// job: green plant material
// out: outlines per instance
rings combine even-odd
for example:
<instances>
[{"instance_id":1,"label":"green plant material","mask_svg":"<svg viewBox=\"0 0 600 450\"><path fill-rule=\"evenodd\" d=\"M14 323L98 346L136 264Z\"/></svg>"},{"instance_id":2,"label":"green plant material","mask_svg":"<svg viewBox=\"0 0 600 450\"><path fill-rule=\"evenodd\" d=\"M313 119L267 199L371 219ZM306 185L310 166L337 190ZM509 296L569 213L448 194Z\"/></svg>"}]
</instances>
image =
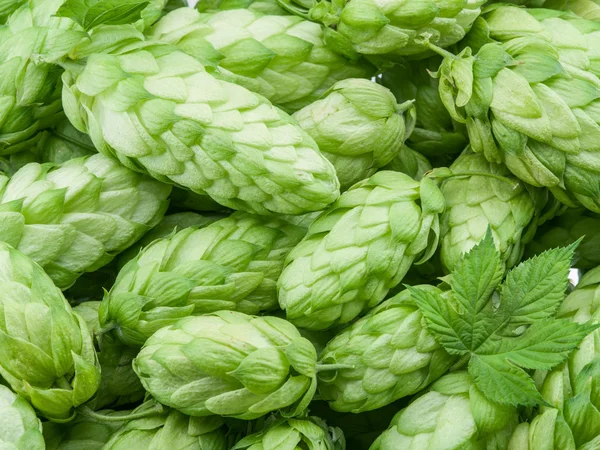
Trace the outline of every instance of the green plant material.
<instances>
[{"instance_id":1,"label":"green plant material","mask_svg":"<svg viewBox=\"0 0 600 450\"><path fill-rule=\"evenodd\" d=\"M389 289L399 284L414 261L426 261L437 248L439 229L438 213L444 209L444 198L432 179L425 178L418 183L405 174L389 171L380 171L371 177L356 184L312 223L305 238L288 256L285 267L278 281L279 302L288 319L297 326L310 329L323 329L347 323L383 301Z\"/></svg>"},{"instance_id":2,"label":"green plant material","mask_svg":"<svg viewBox=\"0 0 600 450\"><path fill-rule=\"evenodd\" d=\"M559 450L575 450L576 448L572 432L562 417L557 409L547 409L546 411L534 417L532 421L519 424L515 429L508 444L507 450L534 450L538 449Z\"/></svg>"},{"instance_id":3,"label":"green plant material","mask_svg":"<svg viewBox=\"0 0 600 450\"><path fill-rule=\"evenodd\" d=\"M431 75L439 69L441 58L437 56L418 61L403 62L383 72L380 82L392 91L400 103L413 100L417 113L417 119L415 128L407 140L407 145L412 149L427 157L437 167L450 165L454 158L464 150L468 143L465 126L453 119L445 108L438 91L440 82Z\"/></svg>"},{"instance_id":4,"label":"green plant material","mask_svg":"<svg viewBox=\"0 0 600 450\"><path fill-rule=\"evenodd\" d=\"M146 232L161 220L166 208L170 187L121 166L115 161L105 156L97 154L89 157L70 160L58 167L33 163L25 166L10 178L0 174L0 235L3 241L22 251L43 267L59 288L66 289L84 272L91 272L109 263L116 254L132 245Z\"/></svg>"},{"instance_id":5,"label":"green plant material","mask_svg":"<svg viewBox=\"0 0 600 450\"><path fill-rule=\"evenodd\" d=\"M511 3L524 6L531 8L546 8L566 11L570 11L584 19L595 21L600 21L600 2L597 0L511 0L505 3Z\"/></svg>"},{"instance_id":6,"label":"green plant material","mask_svg":"<svg viewBox=\"0 0 600 450\"><path fill-rule=\"evenodd\" d=\"M0 447L7 449L45 450L44 440L42 436L42 425L30 404L23 398L13 392L7 387L0 385L0 416L2 419L2 425L0 428Z\"/></svg>"},{"instance_id":7,"label":"green plant material","mask_svg":"<svg viewBox=\"0 0 600 450\"><path fill-rule=\"evenodd\" d=\"M100 299L104 296L104 292L110 290L114 283L118 272L114 261L109 264L94 271L85 273L76 280L74 284L63 292L66 298L71 305L79 305L79 304Z\"/></svg>"},{"instance_id":8,"label":"green plant material","mask_svg":"<svg viewBox=\"0 0 600 450\"><path fill-rule=\"evenodd\" d=\"M113 434L122 426L124 422L118 421L102 421L97 419L79 415L75 420L67 424L62 424L50 422L44 422L43 427L43 433L46 446L46 450L102 450ZM106 410L100 412L105 415L111 417L128 414L128 411L114 411Z\"/></svg>"},{"instance_id":9,"label":"green plant material","mask_svg":"<svg viewBox=\"0 0 600 450\"><path fill-rule=\"evenodd\" d=\"M94 341L101 369L101 376L99 389L93 399L86 403L86 406L94 410L102 409L108 406L115 407L140 402L144 397L145 391L133 369L132 361L137 355L138 349L127 347L117 339L109 334L101 334L102 330L100 325L98 312L101 301L88 301L73 308L85 321L91 336Z\"/></svg>"},{"instance_id":10,"label":"green plant material","mask_svg":"<svg viewBox=\"0 0 600 450\"><path fill-rule=\"evenodd\" d=\"M339 186L333 166L320 154L314 141L287 115L270 104L266 99L235 84L213 77L197 59L166 45L137 42L143 49L115 51L111 54L96 53L89 57L81 73L65 72L63 92L65 111L75 127L82 131L88 131L96 147L100 152L118 159L126 167L144 171L163 182L174 183L201 194L206 194L224 206L267 214L271 212L291 214L298 214L323 208L339 196Z\"/></svg>"},{"instance_id":11,"label":"green plant material","mask_svg":"<svg viewBox=\"0 0 600 450\"><path fill-rule=\"evenodd\" d=\"M276 0L199 0L195 7L199 12L211 12L221 10L243 9L247 9L251 11L269 15L289 15L289 13L278 4Z\"/></svg>"},{"instance_id":12,"label":"green plant material","mask_svg":"<svg viewBox=\"0 0 600 450\"><path fill-rule=\"evenodd\" d=\"M449 280L451 295L445 298L435 291L409 288L425 318L428 329L439 343L452 355L468 359L468 370L478 388L489 400L500 404L533 406L545 402L527 370L549 370L564 362L585 336L596 329L596 325L575 323L567 319L554 318L555 312L563 300L568 283L570 265L576 244L551 250L522 263L510 271L503 283L504 267L500 254L496 248L490 230L484 239L457 264Z\"/></svg>"},{"instance_id":13,"label":"green plant material","mask_svg":"<svg viewBox=\"0 0 600 450\"><path fill-rule=\"evenodd\" d=\"M128 450L145 448L152 449L221 450L228 450L222 419L218 417L189 417L175 410L166 409L162 412L157 412L142 418L129 420L116 432L112 436L102 449L107 450ZM148 411L148 405L144 404L133 411L133 414L141 414Z\"/></svg>"},{"instance_id":14,"label":"green plant material","mask_svg":"<svg viewBox=\"0 0 600 450\"><path fill-rule=\"evenodd\" d=\"M600 139L600 119L596 112L600 99L600 79L592 73L591 59L585 37L570 22L559 17L546 18L557 11L545 10L527 10L509 5L494 5L476 23L464 45L471 45L456 56L448 54L438 71L441 98L454 119L466 123L472 148L492 162L504 162L515 175L531 185L548 187L558 200L571 207L582 206L600 213L600 169L595 162L598 154L597 143ZM578 43L579 49L570 50L567 46L569 38ZM550 34L547 27L556 31Z\"/></svg>"},{"instance_id":15,"label":"green plant material","mask_svg":"<svg viewBox=\"0 0 600 450\"><path fill-rule=\"evenodd\" d=\"M416 181L420 181L432 168L430 163L425 156L413 150L406 145L403 145L398 154L390 162L390 163L383 167L383 170L390 170L404 173L412 178Z\"/></svg>"},{"instance_id":16,"label":"green plant material","mask_svg":"<svg viewBox=\"0 0 600 450\"><path fill-rule=\"evenodd\" d=\"M175 187L173 187L170 198L170 206L179 210L186 211L194 211L202 213L209 212L232 212L230 210L217 203L207 195L194 193L194 192Z\"/></svg>"},{"instance_id":17,"label":"green plant material","mask_svg":"<svg viewBox=\"0 0 600 450\"><path fill-rule=\"evenodd\" d=\"M0 155L7 155L31 148L39 138L38 131L51 127L63 118L60 97L60 77L62 69L54 64L62 58L79 42L86 36L72 20L55 17L54 15L62 0L32 0L28 2L13 2L5 7L0 1L0 22L4 12L12 12L5 25L0 27L0 105ZM17 9L12 7L24 3Z\"/></svg>"},{"instance_id":18,"label":"green plant material","mask_svg":"<svg viewBox=\"0 0 600 450\"><path fill-rule=\"evenodd\" d=\"M192 416L218 415L250 420L282 409L286 417L298 416L306 409L316 390L316 351L310 342L301 336L297 329L285 320L270 316L255 317L232 311L221 311L208 315L184 318L172 325L162 328L149 338L132 365L147 391L159 402Z\"/></svg>"},{"instance_id":19,"label":"green plant material","mask_svg":"<svg viewBox=\"0 0 600 450\"><path fill-rule=\"evenodd\" d=\"M192 228L184 229L166 238L156 240L122 268L110 293L104 298L100 313L100 321L104 328L115 328L113 332L126 344L139 347L157 330L186 316L203 314L221 310L235 310L250 314L277 309L276 282L283 268L285 257L303 237L306 230L279 219L251 215L247 213L235 213L231 216L200 229Z\"/></svg>"},{"instance_id":20,"label":"green plant material","mask_svg":"<svg viewBox=\"0 0 600 450\"><path fill-rule=\"evenodd\" d=\"M576 250L572 266L580 269L587 270L600 266L600 215L584 209L568 209L562 214L538 229L532 241L526 247L525 256L533 256L549 249L564 245L569 245L581 238L582 239Z\"/></svg>"},{"instance_id":21,"label":"green plant material","mask_svg":"<svg viewBox=\"0 0 600 450\"><path fill-rule=\"evenodd\" d=\"M424 42L425 37L440 47L447 47L460 41L465 35L481 12L480 6L485 2L478 0L455 0L443 2L434 0L427 2L414 1L407 2L395 1L384 4L368 0L278 0L280 5L291 12L325 25L327 43L333 49L352 57L362 54L375 57L384 61L399 61L400 57L413 55L424 56L429 52Z\"/></svg>"},{"instance_id":22,"label":"green plant material","mask_svg":"<svg viewBox=\"0 0 600 450\"><path fill-rule=\"evenodd\" d=\"M365 61L354 62L328 48L324 40L323 30L319 25L295 16L267 15L245 9L227 10L203 14L188 8L175 11L163 18L149 33L152 38L172 44L201 61L218 65L221 72L234 82L269 99L272 103L290 112L296 111L318 99L338 81L348 78L361 78L373 75L376 69Z\"/></svg>"},{"instance_id":23,"label":"green plant material","mask_svg":"<svg viewBox=\"0 0 600 450\"><path fill-rule=\"evenodd\" d=\"M164 8L163 9L163 15L168 13L176 9L188 6L188 2L185 0L168 0Z\"/></svg>"},{"instance_id":24,"label":"green plant material","mask_svg":"<svg viewBox=\"0 0 600 450\"><path fill-rule=\"evenodd\" d=\"M0 275L3 285L2 290L5 294L0 297L0 309L3 319L0 323L0 374L13 390L26 399L46 418L59 422L73 419L75 407L84 403L94 395L100 382L99 366L91 337L82 318L74 313L60 291L40 266L23 254L4 243L0 243Z\"/></svg>"},{"instance_id":25,"label":"green plant material","mask_svg":"<svg viewBox=\"0 0 600 450\"><path fill-rule=\"evenodd\" d=\"M517 421L517 414L514 407L495 403L484 395L466 372L456 372L445 376L432 385L428 392L418 397L407 407L399 412L392 421L390 427L375 441L370 450L387 450L410 449L428 450L457 449L505 449L512 431Z\"/></svg>"},{"instance_id":26,"label":"green plant material","mask_svg":"<svg viewBox=\"0 0 600 450\"><path fill-rule=\"evenodd\" d=\"M411 101L398 105L393 94L386 88L370 80L358 79L346 79L336 83L324 94L323 98L305 107L293 115L303 129L307 131L315 140L321 151L334 166L343 191L356 183L374 174L376 170L390 163L400 152L406 137L412 132L416 118L414 106Z\"/></svg>"},{"instance_id":27,"label":"green plant material","mask_svg":"<svg viewBox=\"0 0 600 450\"><path fill-rule=\"evenodd\" d=\"M251 434L244 437L233 446L230 450L301 450L306 448L313 450L345 450L346 446L343 432L338 428L331 427L319 417L309 416L298 418L287 418L271 415L266 420L260 419L249 426Z\"/></svg>"},{"instance_id":28,"label":"green plant material","mask_svg":"<svg viewBox=\"0 0 600 450\"><path fill-rule=\"evenodd\" d=\"M547 190L530 187L512 175L504 165L488 162L483 155L467 151L458 157L450 167L451 177L442 181L440 188L446 200L446 209L440 218L441 261L447 271L451 272L459 263L463 255L483 239L489 227L504 264L507 270L520 262L524 251L524 244L531 239L537 227L538 218L547 201Z\"/></svg>"},{"instance_id":29,"label":"green plant material","mask_svg":"<svg viewBox=\"0 0 600 450\"><path fill-rule=\"evenodd\" d=\"M4 24L9 16L27 2L27 0L0 0L0 24Z\"/></svg>"},{"instance_id":30,"label":"green plant material","mask_svg":"<svg viewBox=\"0 0 600 450\"><path fill-rule=\"evenodd\" d=\"M319 374L319 390L320 398L328 401L331 408L337 411L357 413L378 409L399 399L419 392L448 371L458 358L449 355L427 330L422 316L410 292L405 290L375 308L367 315L340 332L334 339L330 341L320 356L321 363L339 364L344 367L334 371L329 371ZM422 289L431 290L444 297L444 293L433 286L421 286Z\"/></svg>"}]
</instances>

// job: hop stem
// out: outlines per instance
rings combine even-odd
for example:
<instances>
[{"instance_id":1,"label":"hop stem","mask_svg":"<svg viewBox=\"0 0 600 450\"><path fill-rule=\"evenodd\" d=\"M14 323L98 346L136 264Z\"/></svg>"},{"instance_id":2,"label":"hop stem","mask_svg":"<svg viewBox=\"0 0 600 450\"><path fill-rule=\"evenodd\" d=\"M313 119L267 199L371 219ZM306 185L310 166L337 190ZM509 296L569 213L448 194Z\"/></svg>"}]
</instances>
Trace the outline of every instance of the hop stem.
<instances>
[{"instance_id":1,"label":"hop stem","mask_svg":"<svg viewBox=\"0 0 600 450\"><path fill-rule=\"evenodd\" d=\"M98 413L85 406L80 407L77 409L78 413L84 416L103 422L119 422L145 418L152 415L162 413L164 410L163 406L158 402L151 407L144 411L127 415L111 416L104 414Z\"/></svg>"},{"instance_id":2,"label":"hop stem","mask_svg":"<svg viewBox=\"0 0 600 450\"><path fill-rule=\"evenodd\" d=\"M317 363L316 368L317 373L326 371L330 371L344 369L354 369L354 365L340 364L318 364Z\"/></svg>"}]
</instances>

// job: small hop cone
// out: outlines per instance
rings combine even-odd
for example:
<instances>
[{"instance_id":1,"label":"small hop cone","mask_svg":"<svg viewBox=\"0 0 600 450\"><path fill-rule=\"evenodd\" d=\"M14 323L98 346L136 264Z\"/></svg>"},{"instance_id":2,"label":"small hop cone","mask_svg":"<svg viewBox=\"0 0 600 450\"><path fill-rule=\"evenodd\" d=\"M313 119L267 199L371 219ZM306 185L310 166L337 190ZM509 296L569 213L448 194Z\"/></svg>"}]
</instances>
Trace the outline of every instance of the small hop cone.
<instances>
[{"instance_id":1,"label":"small hop cone","mask_svg":"<svg viewBox=\"0 0 600 450\"><path fill-rule=\"evenodd\" d=\"M312 398L316 389L316 351L310 342L301 336L297 329L285 320L269 316L255 317L232 311L222 311L207 315L185 318L172 325L161 329L150 337L132 364L146 390L159 402L192 416L203 416L218 415L247 420L254 419L282 409L286 416L296 416L305 410Z\"/></svg>"},{"instance_id":2,"label":"small hop cone","mask_svg":"<svg viewBox=\"0 0 600 450\"><path fill-rule=\"evenodd\" d=\"M537 416L529 423L521 423L515 429L510 439L507 450L532 450L537 449L560 450L574 450L578 447L576 447L572 432L562 417L559 411L555 409L549 409Z\"/></svg>"},{"instance_id":3,"label":"small hop cone","mask_svg":"<svg viewBox=\"0 0 600 450\"><path fill-rule=\"evenodd\" d=\"M418 183L403 173L380 171L368 179L356 184L311 224L306 236L290 254L278 282L279 302L291 322L302 328L323 329L347 323L382 301L391 287L399 284L410 267L415 261L428 259L437 246L437 237L439 230L438 215L444 208L444 199L438 188L428 177Z\"/></svg>"},{"instance_id":4,"label":"small hop cone","mask_svg":"<svg viewBox=\"0 0 600 450\"><path fill-rule=\"evenodd\" d=\"M0 415L3 419L2 429L0 432L0 446L6 448L37 450L44 450L46 448L42 434L42 424L36 416L34 409L24 398L13 392L7 387L0 385Z\"/></svg>"}]
</instances>

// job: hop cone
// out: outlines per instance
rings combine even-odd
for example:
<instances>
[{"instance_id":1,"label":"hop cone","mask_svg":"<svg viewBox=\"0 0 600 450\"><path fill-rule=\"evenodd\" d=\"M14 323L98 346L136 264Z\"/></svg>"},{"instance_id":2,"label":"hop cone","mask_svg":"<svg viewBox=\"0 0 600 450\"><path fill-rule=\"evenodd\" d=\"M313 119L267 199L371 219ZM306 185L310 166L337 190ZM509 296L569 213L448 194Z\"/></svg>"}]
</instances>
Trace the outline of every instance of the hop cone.
<instances>
[{"instance_id":1,"label":"hop cone","mask_svg":"<svg viewBox=\"0 0 600 450\"><path fill-rule=\"evenodd\" d=\"M334 339L330 341L319 357L323 362L339 364L351 367L339 369L334 372L325 372L319 375L319 392L322 400L328 400L331 408L337 411L357 413L377 409L405 396L412 395L420 391L445 373L455 361L434 339L425 328L421 314L408 291L404 291L375 308L370 313L339 333ZM422 285L421 288L437 290L433 286Z\"/></svg>"},{"instance_id":2,"label":"hop cone","mask_svg":"<svg viewBox=\"0 0 600 450\"><path fill-rule=\"evenodd\" d=\"M28 402L5 386L0 385L0 416L2 419L2 425L0 428L0 448L8 450L14 449L15 450L23 449L30 450L42 450L46 449L42 435L42 426L33 409Z\"/></svg>"},{"instance_id":3,"label":"hop cone","mask_svg":"<svg viewBox=\"0 0 600 450\"><path fill-rule=\"evenodd\" d=\"M109 263L117 253L129 247L161 219L167 206L167 197L171 188L149 178L126 169L110 158L99 155L69 161L54 169L51 165L29 164L10 177L0 176L0 227L2 240L20 250L42 266L60 288L68 288L82 273L93 271Z\"/></svg>"},{"instance_id":4,"label":"hop cone","mask_svg":"<svg viewBox=\"0 0 600 450\"><path fill-rule=\"evenodd\" d=\"M575 450L576 448L572 432L562 418L558 410L554 409L547 409L546 411L538 415L529 423L527 422L519 424L515 429L510 439L507 450L535 450L539 449L550 450Z\"/></svg>"},{"instance_id":5,"label":"hop cone","mask_svg":"<svg viewBox=\"0 0 600 450\"><path fill-rule=\"evenodd\" d=\"M446 201L446 209L440 218L441 261L448 272L452 271L463 255L483 239L489 227L507 268L510 268L520 262L524 251L524 243L531 238L536 226L536 219L546 202L545 192L528 186L515 177L502 165L488 162L483 155L466 152L457 158L450 168L455 175L466 174L466 176L456 176L443 181L440 187Z\"/></svg>"},{"instance_id":6,"label":"hop cone","mask_svg":"<svg viewBox=\"0 0 600 450\"><path fill-rule=\"evenodd\" d=\"M230 450L279 450L283 449L296 450L308 449L315 450L346 450L343 432L338 428L329 427L322 419L312 416L301 418L293 418L287 419L275 416L271 416L264 421L260 419L251 427L258 430L238 441Z\"/></svg>"},{"instance_id":7,"label":"hop cone","mask_svg":"<svg viewBox=\"0 0 600 450\"><path fill-rule=\"evenodd\" d=\"M580 269L586 270L594 268L600 265L600 216L585 209L569 209L563 214L539 228L532 241L526 246L526 255L532 256L549 249L572 244L579 238L584 237L576 249L573 266Z\"/></svg>"},{"instance_id":8,"label":"hop cone","mask_svg":"<svg viewBox=\"0 0 600 450\"><path fill-rule=\"evenodd\" d=\"M477 23L466 43L470 45L457 56L446 56L439 72L441 97L454 119L466 123L473 150L483 153L490 162L504 162L515 175L529 184L548 187L560 201L570 206L582 205L591 210L600 212L600 166L597 162L600 136L600 118L596 112L600 103L600 80L589 70L590 62L585 45L585 37L567 21L557 17L550 20L561 40L575 39L584 48L565 53L564 47L552 42L558 37L547 35L549 23L541 24L533 12L513 6L503 5L491 9Z\"/></svg>"},{"instance_id":9,"label":"hop cone","mask_svg":"<svg viewBox=\"0 0 600 450\"><path fill-rule=\"evenodd\" d=\"M294 123L290 117L270 104L266 99L232 83L218 79L207 72L202 64L189 55L166 46L156 45L117 54L95 54L89 57L81 75L65 72L63 94L66 112L73 124L82 131L88 131L97 148L103 153L116 157L124 166L143 171L164 182L175 183L201 194L207 194L224 206L266 214L270 212L296 214L321 209L338 197L339 187L332 164L320 154L314 141Z\"/></svg>"},{"instance_id":10,"label":"hop cone","mask_svg":"<svg viewBox=\"0 0 600 450\"><path fill-rule=\"evenodd\" d=\"M99 366L91 338L84 320L73 312L60 291L45 273L42 268L27 257L6 244L0 243L1 276L3 285L1 291L7 293L0 300L0 309L3 319L0 325L0 374L10 385L13 390L28 400L46 418L56 421L66 421L73 418L73 408L85 402L95 394L100 380Z\"/></svg>"},{"instance_id":11,"label":"hop cone","mask_svg":"<svg viewBox=\"0 0 600 450\"><path fill-rule=\"evenodd\" d=\"M383 170L390 170L403 173L409 176L419 182L424 176L428 172L433 168L425 156L413 150L406 145L404 145L399 152L390 163L385 166Z\"/></svg>"},{"instance_id":12,"label":"hop cone","mask_svg":"<svg viewBox=\"0 0 600 450\"><path fill-rule=\"evenodd\" d=\"M348 78L368 77L376 70L367 62L354 62L328 48L324 41L323 31L320 25L295 16L267 15L245 9L229 10L204 14L188 8L178 10L166 16L152 29L151 36L162 41L176 44L179 48L202 61L209 61L219 65L222 72L234 82L265 97L275 104L289 111L296 111L318 99L336 82Z\"/></svg>"},{"instance_id":13,"label":"hop cone","mask_svg":"<svg viewBox=\"0 0 600 450\"><path fill-rule=\"evenodd\" d=\"M480 7L484 1L476 0L453 0L445 2L437 0L420 1L420 0L380 2L369 0L336 1L322 0L318 1L294 0L298 5L289 5L289 1L279 0L280 4L296 14L307 15L311 20L322 23L327 27L326 40L331 47L350 56L360 54L378 57L389 60L399 60L401 56L417 55L422 56L429 50L422 40L427 37L433 43L441 47L446 47L456 43L462 39L480 13Z\"/></svg>"},{"instance_id":14,"label":"hop cone","mask_svg":"<svg viewBox=\"0 0 600 450\"><path fill-rule=\"evenodd\" d=\"M247 9L251 11L269 15L288 15L289 13L279 5L276 0L200 0L195 7L198 11L204 12L208 11L242 9Z\"/></svg>"},{"instance_id":15,"label":"hop cone","mask_svg":"<svg viewBox=\"0 0 600 450\"><path fill-rule=\"evenodd\" d=\"M315 140L323 154L332 162L343 190L374 174L376 170L391 162L400 152L405 139L411 133L415 119L415 112L411 101L398 106L392 93L387 89L369 80L357 79L346 79L335 84L323 98L305 107L293 115L303 129L307 131Z\"/></svg>"},{"instance_id":16,"label":"hop cone","mask_svg":"<svg viewBox=\"0 0 600 450\"><path fill-rule=\"evenodd\" d=\"M425 450L506 448L512 426L518 416L514 408L495 404L486 399L476 387L468 374L464 372L455 372L442 378L432 385L429 391L416 399L406 408L400 411L393 419L390 428L381 435L371 447L371 450L385 450L414 449Z\"/></svg>"},{"instance_id":17,"label":"hop cone","mask_svg":"<svg viewBox=\"0 0 600 450\"><path fill-rule=\"evenodd\" d=\"M85 405L96 410L111 406L119 406L138 402L144 398L145 391L133 369L132 362L137 355L138 349L126 346L113 336L109 334L100 334L102 330L99 321L98 312L100 305L100 301L88 301L77 306L73 309L83 318L86 323L92 339L97 339L96 345L98 358L101 370L100 385L96 394L92 400Z\"/></svg>"},{"instance_id":18,"label":"hop cone","mask_svg":"<svg viewBox=\"0 0 600 450\"><path fill-rule=\"evenodd\" d=\"M445 108L440 97L438 80L432 77L431 73L437 71L441 62L441 58L434 57L419 61L411 61L397 65L382 74L381 83L390 89L400 102L405 102L414 99L417 115L416 125L412 133L407 140L407 145L434 162L436 166L448 166L454 158L463 151L468 144L465 127L452 118Z\"/></svg>"},{"instance_id":19,"label":"hop cone","mask_svg":"<svg viewBox=\"0 0 600 450\"><path fill-rule=\"evenodd\" d=\"M595 21L600 21L600 2L597 0L511 0L504 3L511 3L526 6L530 8L543 8L556 9L566 11L570 11L583 19Z\"/></svg>"},{"instance_id":20,"label":"hop cone","mask_svg":"<svg viewBox=\"0 0 600 450\"><path fill-rule=\"evenodd\" d=\"M0 154L5 155L13 153L29 148L37 139L37 132L51 126L61 119L60 82L61 68L53 64L67 54L85 35L70 19L54 17L56 12L63 0L31 0L15 10L9 17L5 25L0 28L0 117ZM0 21L6 8L0 2ZM18 1L11 4L16 6Z\"/></svg>"},{"instance_id":21,"label":"hop cone","mask_svg":"<svg viewBox=\"0 0 600 450\"><path fill-rule=\"evenodd\" d=\"M354 186L312 223L305 238L289 255L278 283L280 305L286 312L288 320L301 328L322 329L349 322L384 299L389 289L399 284L415 260L426 261L437 246L438 214L444 207L444 200L438 188L428 177L419 183L402 173L382 171Z\"/></svg>"},{"instance_id":22,"label":"hop cone","mask_svg":"<svg viewBox=\"0 0 600 450\"><path fill-rule=\"evenodd\" d=\"M274 317L255 317L232 311L221 311L208 315L185 318L170 326L161 329L150 337L133 363L134 369L148 392L159 402L193 416L221 415L247 420L253 419L284 408L287 415L295 416L303 412L313 397L316 387L316 351L309 341L301 337L297 329L287 321Z\"/></svg>"},{"instance_id":23,"label":"hop cone","mask_svg":"<svg viewBox=\"0 0 600 450\"><path fill-rule=\"evenodd\" d=\"M79 415L75 420L67 424L62 424L50 422L44 422L43 427L43 434L47 450L102 450L113 434L122 426L124 422L118 421L103 421ZM110 411L102 411L102 414L109 416L115 416L127 414L129 412L123 411L118 412Z\"/></svg>"},{"instance_id":24,"label":"hop cone","mask_svg":"<svg viewBox=\"0 0 600 450\"><path fill-rule=\"evenodd\" d=\"M212 450L228 450L226 437L222 419L218 417L189 417L175 410L166 409L164 412L151 414L146 417L127 421L122 427L111 436L109 441L101 448L105 450L159 449ZM132 414L142 414L148 410L148 406L144 404L135 410Z\"/></svg>"},{"instance_id":25,"label":"hop cone","mask_svg":"<svg viewBox=\"0 0 600 450\"><path fill-rule=\"evenodd\" d=\"M101 323L103 327L117 326L115 332L122 341L131 346L141 346L155 331L184 317L222 310L236 310L250 314L277 309L276 281L283 267L285 257L305 234L305 229L289 224L282 220L251 215L247 213L237 213L201 229L190 228L182 230L170 237L158 240L146 248L133 260L126 264L120 272L114 286L104 300L100 310Z\"/></svg>"}]
</instances>

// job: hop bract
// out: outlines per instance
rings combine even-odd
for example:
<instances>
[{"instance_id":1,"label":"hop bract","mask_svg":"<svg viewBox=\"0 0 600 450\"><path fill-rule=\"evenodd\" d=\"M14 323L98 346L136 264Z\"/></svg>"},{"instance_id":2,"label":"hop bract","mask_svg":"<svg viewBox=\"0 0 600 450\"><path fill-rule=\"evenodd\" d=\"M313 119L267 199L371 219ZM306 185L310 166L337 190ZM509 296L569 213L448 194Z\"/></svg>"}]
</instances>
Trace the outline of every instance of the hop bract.
<instances>
[{"instance_id":1,"label":"hop bract","mask_svg":"<svg viewBox=\"0 0 600 450\"><path fill-rule=\"evenodd\" d=\"M2 418L2 426L0 429L0 446L7 449L43 450L46 448L42 434L42 425L30 404L23 398L13 392L7 387L0 385L0 415Z\"/></svg>"}]
</instances>

